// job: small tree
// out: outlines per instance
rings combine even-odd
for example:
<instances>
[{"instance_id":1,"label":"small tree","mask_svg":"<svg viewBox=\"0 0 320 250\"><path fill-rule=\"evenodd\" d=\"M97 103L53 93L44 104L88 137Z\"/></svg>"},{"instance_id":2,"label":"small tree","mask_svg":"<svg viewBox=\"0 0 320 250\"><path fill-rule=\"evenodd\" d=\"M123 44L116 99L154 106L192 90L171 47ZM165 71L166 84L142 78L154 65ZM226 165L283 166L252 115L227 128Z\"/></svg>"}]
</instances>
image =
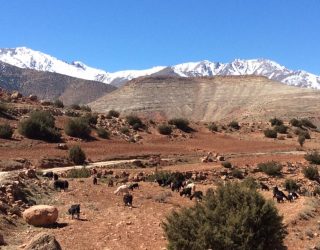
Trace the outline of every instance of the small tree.
<instances>
[{"instance_id":1,"label":"small tree","mask_svg":"<svg viewBox=\"0 0 320 250\"><path fill-rule=\"evenodd\" d=\"M84 152L81 148L81 147L77 145L72 147L69 150L69 159L73 162L78 165L80 165L84 164L85 160L86 160L86 156Z\"/></svg>"},{"instance_id":2,"label":"small tree","mask_svg":"<svg viewBox=\"0 0 320 250\"><path fill-rule=\"evenodd\" d=\"M13 133L13 128L8 124L0 124L0 138L6 139L10 139L12 137Z\"/></svg>"},{"instance_id":3,"label":"small tree","mask_svg":"<svg viewBox=\"0 0 320 250\"><path fill-rule=\"evenodd\" d=\"M208 192L203 202L196 205L190 208L182 208L179 212L175 211L170 214L163 226L168 243L168 249L186 249L190 250L207 249L280 249L286 234L286 230L282 220L284 219L278 213L277 209L271 201L266 201L254 188L250 188L244 185L228 183L226 186L219 186L216 192Z\"/></svg>"},{"instance_id":4,"label":"small tree","mask_svg":"<svg viewBox=\"0 0 320 250\"><path fill-rule=\"evenodd\" d=\"M270 138L277 138L277 132L274 130L270 129L266 129L265 131L264 129L264 133L265 137Z\"/></svg>"},{"instance_id":5,"label":"small tree","mask_svg":"<svg viewBox=\"0 0 320 250\"><path fill-rule=\"evenodd\" d=\"M279 126L283 125L283 121L277 118L273 118L268 121L271 123L271 126Z\"/></svg>"},{"instance_id":6,"label":"small tree","mask_svg":"<svg viewBox=\"0 0 320 250\"><path fill-rule=\"evenodd\" d=\"M311 163L314 164L320 165L320 154L316 151L309 153L306 155L305 154L305 159Z\"/></svg>"},{"instance_id":7,"label":"small tree","mask_svg":"<svg viewBox=\"0 0 320 250\"><path fill-rule=\"evenodd\" d=\"M304 135L299 135L298 138L298 142L301 147L303 147L304 143L306 139Z\"/></svg>"},{"instance_id":8,"label":"small tree","mask_svg":"<svg viewBox=\"0 0 320 250\"><path fill-rule=\"evenodd\" d=\"M118 111L114 110L110 110L107 115L108 120L109 119L113 117L117 117L116 118L120 116L120 113Z\"/></svg>"},{"instance_id":9,"label":"small tree","mask_svg":"<svg viewBox=\"0 0 320 250\"><path fill-rule=\"evenodd\" d=\"M98 128L97 131L97 133L100 138L109 139L110 135L110 133L106 130L103 128Z\"/></svg>"},{"instance_id":10,"label":"small tree","mask_svg":"<svg viewBox=\"0 0 320 250\"><path fill-rule=\"evenodd\" d=\"M64 105L62 101L57 99L58 100L55 100L53 104L55 106L53 107L60 108L64 108Z\"/></svg>"},{"instance_id":11,"label":"small tree","mask_svg":"<svg viewBox=\"0 0 320 250\"><path fill-rule=\"evenodd\" d=\"M139 130L137 129L143 128L143 123L141 119L137 116L133 115L130 115L126 117L126 120L129 125L131 125L134 130Z\"/></svg>"},{"instance_id":12,"label":"small tree","mask_svg":"<svg viewBox=\"0 0 320 250\"><path fill-rule=\"evenodd\" d=\"M273 161L268 161L270 162L260 163L257 166L259 170L269 175L274 176L279 175L281 174L282 166L280 163Z\"/></svg>"},{"instance_id":13,"label":"small tree","mask_svg":"<svg viewBox=\"0 0 320 250\"><path fill-rule=\"evenodd\" d=\"M46 111L35 111L30 114L30 117L26 119L21 121L18 126L18 129L19 133L30 139L39 139L51 142L55 142L60 140L61 134L59 130L55 127L55 119L52 115L52 114Z\"/></svg>"},{"instance_id":14,"label":"small tree","mask_svg":"<svg viewBox=\"0 0 320 250\"><path fill-rule=\"evenodd\" d=\"M276 125L274 128L274 129L277 133L286 134L287 132L288 127L282 124L283 125Z\"/></svg>"},{"instance_id":15,"label":"small tree","mask_svg":"<svg viewBox=\"0 0 320 250\"><path fill-rule=\"evenodd\" d=\"M240 126L238 122L237 121L233 121L229 123L228 126L234 129L239 130L240 128Z\"/></svg>"},{"instance_id":16,"label":"small tree","mask_svg":"<svg viewBox=\"0 0 320 250\"><path fill-rule=\"evenodd\" d=\"M301 127L302 126L302 122L299 120L295 118L294 118L290 120L290 124L295 127Z\"/></svg>"},{"instance_id":17,"label":"small tree","mask_svg":"<svg viewBox=\"0 0 320 250\"><path fill-rule=\"evenodd\" d=\"M163 135L170 135L172 132L172 127L166 124L161 124L163 125L159 125L158 128L159 133Z\"/></svg>"},{"instance_id":18,"label":"small tree","mask_svg":"<svg viewBox=\"0 0 320 250\"><path fill-rule=\"evenodd\" d=\"M189 121L187 119L181 118L173 118L168 121L169 124L172 125L176 126L176 128L180 129L180 130L185 132L189 132L190 128L189 127Z\"/></svg>"},{"instance_id":19,"label":"small tree","mask_svg":"<svg viewBox=\"0 0 320 250\"><path fill-rule=\"evenodd\" d=\"M319 179L319 175L318 168L317 166L308 166L303 169L303 173L305 177L311 180L315 180Z\"/></svg>"},{"instance_id":20,"label":"small tree","mask_svg":"<svg viewBox=\"0 0 320 250\"><path fill-rule=\"evenodd\" d=\"M74 137L83 138L89 138L90 136L91 130L87 120L82 118L75 118L73 119L69 119L66 124L65 129L65 133L70 136Z\"/></svg>"},{"instance_id":21,"label":"small tree","mask_svg":"<svg viewBox=\"0 0 320 250\"><path fill-rule=\"evenodd\" d=\"M299 186L295 180L291 179L286 179L284 184L285 190L290 191L297 191L299 188Z\"/></svg>"},{"instance_id":22,"label":"small tree","mask_svg":"<svg viewBox=\"0 0 320 250\"><path fill-rule=\"evenodd\" d=\"M217 132L218 131L218 127L215 123L211 123L208 125L208 129L212 132Z\"/></svg>"},{"instance_id":23,"label":"small tree","mask_svg":"<svg viewBox=\"0 0 320 250\"><path fill-rule=\"evenodd\" d=\"M91 112L91 108L87 105L81 105L80 108L82 111Z\"/></svg>"}]
</instances>

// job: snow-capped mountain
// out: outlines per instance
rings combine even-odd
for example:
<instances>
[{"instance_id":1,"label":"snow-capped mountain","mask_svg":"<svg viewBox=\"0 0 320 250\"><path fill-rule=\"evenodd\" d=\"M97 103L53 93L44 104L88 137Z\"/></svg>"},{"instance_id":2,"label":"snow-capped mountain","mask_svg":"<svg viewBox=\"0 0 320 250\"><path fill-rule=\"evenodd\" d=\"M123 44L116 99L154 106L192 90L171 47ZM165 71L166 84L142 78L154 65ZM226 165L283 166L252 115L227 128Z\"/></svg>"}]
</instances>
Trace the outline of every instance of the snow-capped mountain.
<instances>
[{"instance_id":1,"label":"snow-capped mountain","mask_svg":"<svg viewBox=\"0 0 320 250\"><path fill-rule=\"evenodd\" d=\"M0 61L22 68L26 68L41 71L48 71L88 80L94 80L118 86L134 78L151 75L174 75L184 77L215 76L213 75L261 75L273 80L279 81L288 85L311 88L320 89L320 77L304 71L296 71L290 70L273 61L264 59L241 60L237 59L229 63L223 63L206 61L185 63L167 67L159 66L144 70L127 70L111 73L103 70L90 67L81 62L77 61L70 63L65 62L46 54L23 47L9 49L0 49Z\"/></svg>"}]
</instances>

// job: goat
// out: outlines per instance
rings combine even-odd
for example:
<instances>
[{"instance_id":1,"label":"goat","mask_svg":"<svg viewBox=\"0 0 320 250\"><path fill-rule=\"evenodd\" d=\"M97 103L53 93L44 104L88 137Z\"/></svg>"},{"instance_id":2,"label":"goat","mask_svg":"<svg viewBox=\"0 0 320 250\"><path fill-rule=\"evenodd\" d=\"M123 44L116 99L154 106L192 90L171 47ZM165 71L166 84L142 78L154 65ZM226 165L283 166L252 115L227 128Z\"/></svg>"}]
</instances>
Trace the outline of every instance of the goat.
<instances>
[{"instance_id":1,"label":"goat","mask_svg":"<svg viewBox=\"0 0 320 250\"><path fill-rule=\"evenodd\" d=\"M196 191L190 196L190 200L193 200L191 199L196 198L196 200L202 200L203 194L203 192L201 191Z\"/></svg>"},{"instance_id":2,"label":"goat","mask_svg":"<svg viewBox=\"0 0 320 250\"><path fill-rule=\"evenodd\" d=\"M180 192L180 196L184 196L182 195L189 196L190 198L192 190L191 188L190 188L182 188L184 189Z\"/></svg>"},{"instance_id":3,"label":"goat","mask_svg":"<svg viewBox=\"0 0 320 250\"><path fill-rule=\"evenodd\" d=\"M171 189L173 191L177 190L175 191L179 192L183 185L182 186L182 182L178 181L176 181L172 184Z\"/></svg>"},{"instance_id":4,"label":"goat","mask_svg":"<svg viewBox=\"0 0 320 250\"><path fill-rule=\"evenodd\" d=\"M80 217L80 204L73 204L75 205L70 205L72 206L68 209L68 213L72 216L72 219L74 219L74 215L77 215L77 219L81 218Z\"/></svg>"},{"instance_id":5,"label":"goat","mask_svg":"<svg viewBox=\"0 0 320 250\"><path fill-rule=\"evenodd\" d=\"M93 177L93 185L97 185L97 177Z\"/></svg>"},{"instance_id":6,"label":"goat","mask_svg":"<svg viewBox=\"0 0 320 250\"><path fill-rule=\"evenodd\" d=\"M133 183L129 185L128 188L133 191L133 189L134 189L138 188L139 190L139 184L137 183Z\"/></svg>"},{"instance_id":7,"label":"goat","mask_svg":"<svg viewBox=\"0 0 320 250\"><path fill-rule=\"evenodd\" d=\"M128 195L129 191L128 186L125 184L120 186L115 190L117 191L114 191L114 194L118 195L120 193L127 193Z\"/></svg>"},{"instance_id":8,"label":"goat","mask_svg":"<svg viewBox=\"0 0 320 250\"><path fill-rule=\"evenodd\" d=\"M69 185L68 181L64 180L57 180L55 181L54 182L54 188L57 189L64 189L65 192L66 188L67 190Z\"/></svg>"},{"instance_id":9,"label":"goat","mask_svg":"<svg viewBox=\"0 0 320 250\"><path fill-rule=\"evenodd\" d=\"M128 193L124 195L123 198L124 205L127 206L132 207L133 197L131 194Z\"/></svg>"}]
</instances>

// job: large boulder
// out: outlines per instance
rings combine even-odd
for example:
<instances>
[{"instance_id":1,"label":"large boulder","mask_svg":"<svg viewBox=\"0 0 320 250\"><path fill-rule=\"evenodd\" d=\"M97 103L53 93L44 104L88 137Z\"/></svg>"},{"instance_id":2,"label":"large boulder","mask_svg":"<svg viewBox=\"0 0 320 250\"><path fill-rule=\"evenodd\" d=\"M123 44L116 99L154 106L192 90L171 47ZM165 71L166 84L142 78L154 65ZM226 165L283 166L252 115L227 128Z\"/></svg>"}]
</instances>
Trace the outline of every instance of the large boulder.
<instances>
[{"instance_id":1,"label":"large boulder","mask_svg":"<svg viewBox=\"0 0 320 250\"><path fill-rule=\"evenodd\" d=\"M28 224L35 226L44 226L48 225L53 224L55 223L58 217L58 210L56 207L47 205L36 205L26 209L23 213L23 217Z\"/></svg>"},{"instance_id":2,"label":"large boulder","mask_svg":"<svg viewBox=\"0 0 320 250\"><path fill-rule=\"evenodd\" d=\"M60 245L57 241L54 236L47 233L41 233L37 235L27 244L27 246L23 249L26 250L60 250L62 249Z\"/></svg>"}]
</instances>

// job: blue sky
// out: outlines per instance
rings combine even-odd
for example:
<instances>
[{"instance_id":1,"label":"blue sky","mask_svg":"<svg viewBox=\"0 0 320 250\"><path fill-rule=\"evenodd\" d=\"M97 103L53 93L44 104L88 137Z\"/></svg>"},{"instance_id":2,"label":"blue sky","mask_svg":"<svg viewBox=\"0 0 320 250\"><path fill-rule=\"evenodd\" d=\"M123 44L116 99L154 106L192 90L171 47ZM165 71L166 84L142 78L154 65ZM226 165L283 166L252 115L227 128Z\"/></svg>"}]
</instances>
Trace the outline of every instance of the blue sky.
<instances>
[{"instance_id":1,"label":"blue sky","mask_svg":"<svg viewBox=\"0 0 320 250\"><path fill-rule=\"evenodd\" d=\"M228 62L234 59L266 58L274 60L291 69L302 69L320 75L320 0L314 0L144 0L27 0L1 1L0 23L1 27L0 47L4 48L21 46L25 46L49 54L66 61L79 60L91 66L111 71L126 69L143 69L158 65L171 65L191 61L207 60L223 62Z\"/></svg>"}]
</instances>

